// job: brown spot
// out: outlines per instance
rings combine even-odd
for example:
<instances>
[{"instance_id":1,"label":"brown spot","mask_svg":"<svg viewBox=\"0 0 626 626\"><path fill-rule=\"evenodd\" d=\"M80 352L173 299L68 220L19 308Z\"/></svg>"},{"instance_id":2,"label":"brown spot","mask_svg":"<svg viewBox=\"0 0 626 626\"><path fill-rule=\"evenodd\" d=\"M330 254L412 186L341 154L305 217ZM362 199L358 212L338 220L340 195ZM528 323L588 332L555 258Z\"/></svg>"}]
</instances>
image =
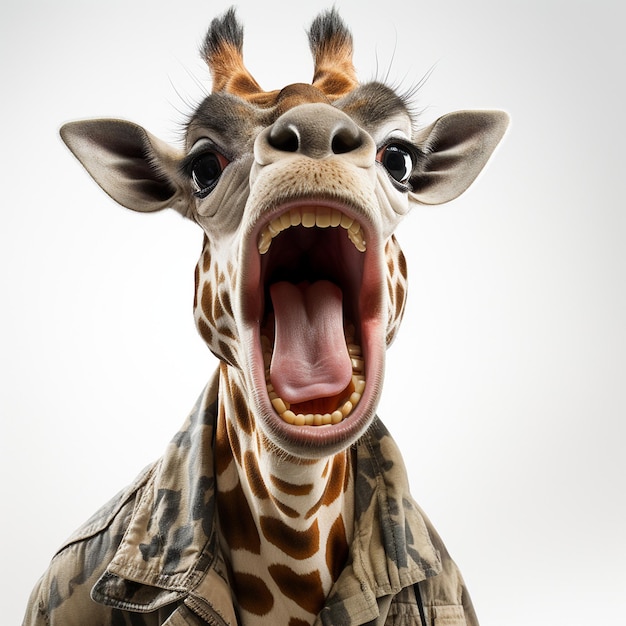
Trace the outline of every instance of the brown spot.
<instances>
[{"instance_id":1,"label":"brown spot","mask_svg":"<svg viewBox=\"0 0 626 626\"><path fill-rule=\"evenodd\" d=\"M233 459L233 455L230 444L226 424L226 419L223 406L220 405L217 425L216 429L215 450L215 470L218 475L223 474L231 463Z\"/></svg>"},{"instance_id":2,"label":"brown spot","mask_svg":"<svg viewBox=\"0 0 626 626\"><path fill-rule=\"evenodd\" d=\"M264 500L269 498L269 493L263 480L256 457L250 450L245 452L243 459L243 465L249 485L255 497Z\"/></svg>"},{"instance_id":3,"label":"brown spot","mask_svg":"<svg viewBox=\"0 0 626 626\"><path fill-rule=\"evenodd\" d=\"M388 331L386 335L385 340L387 346L391 345L392 342L395 336L395 329L392 329Z\"/></svg>"},{"instance_id":4,"label":"brown spot","mask_svg":"<svg viewBox=\"0 0 626 626\"><path fill-rule=\"evenodd\" d=\"M232 307L229 291L223 290L221 294L222 305L227 314L232 318L234 317Z\"/></svg>"},{"instance_id":5,"label":"brown spot","mask_svg":"<svg viewBox=\"0 0 626 626\"><path fill-rule=\"evenodd\" d=\"M270 451L272 450L272 445L267 438L263 433L257 433L256 442L257 452L259 457L261 457L263 449Z\"/></svg>"},{"instance_id":6,"label":"brown spot","mask_svg":"<svg viewBox=\"0 0 626 626\"><path fill-rule=\"evenodd\" d=\"M217 330L218 334L221 336L234 340L238 339L237 338L229 326L221 325L220 325Z\"/></svg>"},{"instance_id":7,"label":"brown spot","mask_svg":"<svg viewBox=\"0 0 626 626\"><path fill-rule=\"evenodd\" d=\"M396 287L396 317L401 317L404 308L405 300L405 290L402 284L398 283Z\"/></svg>"},{"instance_id":8,"label":"brown spot","mask_svg":"<svg viewBox=\"0 0 626 626\"><path fill-rule=\"evenodd\" d=\"M207 344L211 344L213 340L213 333L211 327L202 319L198 319L197 323L197 327L199 332L201 336Z\"/></svg>"},{"instance_id":9,"label":"brown spot","mask_svg":"<svg viewBox=\"0 0 626 626\"><path fill-rule=\"evenodd\" d=\"M274 599L269 589L263 580L250 574L234 572L234 578L237 600L240 607L248 612L259 616L266 615L273 607L274 603Z\"/></svg>"},{"instance_id":10,"label":"brown spot","mask_svg":"<svg viewBox=\"0 0 626 626\"><path fill-rule=\"evenodd\" d=\"M208 249L207 243L208 241L205 234L205 245L202 256L203 270L205 273L209 271L211 264L212 258Z\"/></svg>"},{"instance_id":11,"label":"brown spot","mask_svg":"<svg viewBox=\"0 0 626 626\"><path fill-rule=\"evenodd\" d=\"M199 264L197 264L195 268L194 277L194 298L193 305L194 311L197 307L198 303L198 290L200 282L200 273Z\"/></svg>"},{"instance_id":12,"label":"brown spot","mask_svg":"<svg viewBox=\"0 0 626 626\"><path fill-rule=\"evenodd\" d=\"M229 374L228 368L224 366L220 367L221 380L225 381L225 386L226 384L227 389L225 390L228 397L232 397L238 389L238 385L234 382Z\"/></svg>"},{"instance_id":13,"label":"brown spot","mask_svg":"<svg viewBox=\"0 0 626 626\"><path fill-rule=\"evenodd\" d=\"M315 505L305 514L305 519L309 518L313 515L323 506L327 506L333 503L339 496L342 492L344 483L345 475L347 468L346 457L343 453L334 457L331 473L325 489L322 495Z\"/></svg>"},{"instance_id":14,"label":"brown spot","mask_svg":"<svg viewBox=\"0 0 626 626\"><path fill-rule=\"evenodd\" d=\"M327 461L325 465L324 469L322 473L322 478L325 478L328 472L330 466L330 462Z\"/></svg>"},{"instance_id":15,"label":"brown spot","mask_svg":"<svg viewBox=\"0 0 626 626\"><path fill-rule=\"evenodd\" d=\"M344 475L344 479L343 490L345 493L347 491L350 484L350 477L353 470L353 466L351 464L353 460L353 458L350 454L348 457L348 461L347 470L349 471L345 471Z\"/></svg>"},{"instance_id":16,"label":"brown spot","mask_svg":"<svg viewBox=\"0 0 626 626\"><path fill-rule=\"evenodd\" d=\"M261 516L260 521L261 529L267 540L292 558L300 560L311 557L319 550L320 536L317 519L306 531L298 531L289 526L282 521L278 519L266 516Z\"/></svg>"},{"instance_id":17,"label":"brown spot","mask_svg":"<svg viewBox=\"0 0 626 626\"><path fill-rule=\"evenodd\" d=\"M334 583L337 580L343 569L348 555L348 547L343 519L341 515L338 516L330 530L328 540L326 544L326 562Z\"/></svg>"},{"instance_id":18,"label":"brown spot","mask_svg":"<svg viewBox=\"0 0 626 626\"><path fill-rule=\"evenodd\" d=\"M213 292L211 284L207 281L205 281L202 288L201 300L201 304L202 310L207 319L212 320L214 319L213 314Z\"/></svg>"},{"instance_id":19,"label":"brown spot","mask_svg":"<svg viewBox=\"0 0 626 626\"><path fill-rule=\"evenodd\" d=\"M234 407L235 415L238 425L243 431L249 435L253 433L253 419L247 402L238 386L232 384L231 389L231 394Z\"/></svg>"},{"instance_id":20,"label":"brown spot","mask_svg":"<svg viewBox=\"0 0 626 626\"><path fill-rule=\"evenodd\" d=\"M288 626L310 626L310 622L296 618L291 618L288 624Z\"/></svg>"},{"instance_id":21,"label":"brown spot","mask_svg":"<svg viewBox=\"0 0 626 626\"><path fill-rule=\"evenodd\" d=\"M260 554L260 537L247 501L239 482L234 489L224 492L218 491L217 500L221 532L231 550L243 549L255 554Z\"/></svg>"},{"instance_id":22,"label":"brown spot","mask_svg":"<svg viewBox=\"0 0 626 626\"><path fill-rule=\"evenodd\" d=\"M241 446L237 430L233 425L230 419L225 419L228 435L228 439L233 456L237 462L240 467L242 463L242 457Z\"/></svg>"},{"instance_id":23,"label":"brown spot","mask_svg":"<svg viewBox=\"0 0 626 626\"><path fill-rule=\"evenodd\" d=\"M272 496L272 500L276 507L285 515L293 519L297 518L300 516L299 512L292 508L284 504L277 499Z\"/></svg>"},{"instance_id":24,"label":"brown spot","mask_svg":"<svg viewBox=\"0 0 626 626\"><path fill-rule=\"evenodd\" d=\"M302 608L316 616L322 608L325 598L320 575L318 571L314 571L308 574L300 575L287 566L277 564L269 567L269 572L283 594L292 600Z\"/></svg>"},{"instance_id":25,"label":"brown spot","mask_svg":"<svg viewBox=\"0 0 626 626\"><path fill-rule=\"evenodd\" d=\"M272 482L276 487L279 490L287 495L298 496L308 495L313 489L313 484L310 483L299 485L287 482L271 474L270 478Z\"/></svg>"},{"instance_id":26,"label":"brown spot","mask_svg":"<svg viewBox=\"0 0 626 626\"><path fill-rule=\"evenodd\" d=\"M398 244L398 261L400 274L406 279L408 275L407 263L404 254Z\"/></svg>"},{"instance_id":27,"label":"brown spot","mask_svg":"<svg viewBox=\"0 0 626 626\"><path fill-rule=\"evenodd\" d=\"M219 298L215 298L212 303L212 315L213 315L212 319L217 320L221 318L224 314L223 308Z\"/></svg>"},{"instance_id":28,"label":"brown spot","mask_svg":"<svg viewBox=\"0 0 626 626\"><path fill-rule=\"evenodd\" d=\"M307 512L304 519L308 519L312 516L321 508L323 501L323 495Z\"/></svg>"},{"instance_id":29,"label":"brown spot","mask_svg":"<svg viewBox=\"0 0 626 626\"><path fill-rule=\"evenodd\" d=\"M229 345L224 341L220 340L218 343L219 352L218 352L221 357L228 363L236 367L238 362Z\"/></svg>"}]
</instances>

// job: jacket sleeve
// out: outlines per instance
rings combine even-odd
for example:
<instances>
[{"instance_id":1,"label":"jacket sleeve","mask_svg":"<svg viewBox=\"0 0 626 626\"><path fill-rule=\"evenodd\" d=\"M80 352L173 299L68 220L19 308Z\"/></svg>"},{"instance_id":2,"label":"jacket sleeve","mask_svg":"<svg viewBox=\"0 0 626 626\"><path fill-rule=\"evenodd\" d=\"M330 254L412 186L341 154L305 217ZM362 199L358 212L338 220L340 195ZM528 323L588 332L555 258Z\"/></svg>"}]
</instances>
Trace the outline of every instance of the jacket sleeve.
<instances>
[{"instance_id":1,"label":"jacket sleeve","mask_svg":"<svg viewBox=\"0 0 626 626\"><path fill-rule=\"evenodd\" d=\"M26 610L23 626L103 626L112 624L111 609L94 602L91 597L91 590L109 564L122 537L139 490L149 474L146 470L131 486L116 496L98 511L80 528L72 535L54 557L49 566L32 591Z\"/></svg>"},{"instance_id":2,"label":"jacket sleeve","mask_svg":"<svg viewBox=\"0 0 626 626\"><path fill-rule=\"evenodd\" d=\"M48 626L49 622L48 617L44 608L44 604L41 600L40 595L41 591L42 579L40 579L31 594L28 603L22 626Z\"/></svg>"},{"instance_id":3,"label":"jacket sleeve","mask_svg":"<svg viewBox=\"0 0 626 626\"><path fill-rule=\"evenodd\" d=\"M99 562L92 541L72 543L54 557L48 569L37 583L30 597L22 626L83 626L87 623L91 626L103 626L111 623L111 612L109 608L96 604L90 597L91 588L101 574L100 570L106 567L107 561Z\"/></svg>"},{"instance_id":4,"label":"jacket sleeve","mask_svg":"<svg viewBox=\"0 0 626 626\"><path fill-rule=\"evenodd\" d=\"M429 531L433 544L440 554L442 563L442 570L440 574L422 581L419 585L427 615L428 626L432 624L444 623L450 626L480 626L468 591L458 567L449 554L439 535L428 520Z\"/></svg>"}]
</instances>

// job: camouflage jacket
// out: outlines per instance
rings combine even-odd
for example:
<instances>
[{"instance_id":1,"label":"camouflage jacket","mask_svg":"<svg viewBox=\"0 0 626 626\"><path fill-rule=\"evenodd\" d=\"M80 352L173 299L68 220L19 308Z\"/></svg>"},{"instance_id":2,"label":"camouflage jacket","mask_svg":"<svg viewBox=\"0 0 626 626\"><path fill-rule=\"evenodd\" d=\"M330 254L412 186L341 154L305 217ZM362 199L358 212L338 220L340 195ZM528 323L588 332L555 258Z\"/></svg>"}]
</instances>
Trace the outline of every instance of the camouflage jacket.
<instances>
[{"instance_id":1,"label":"camouflage jacket","mask_svg":"<svg viewBox=\"0 0 626 626\"><path fill-rule=\"evenodd\" d=\"M185 424L169 445L165 455L93 516L59 550L32 593L23 626L128 626L237 625L225 564L220 554L216 532L213 457L213 436L217 411L217 379L208 385ZM316 626L355 626L359 625L396 626L422 625L420 612L430 626L477 626L475 613L459 572L432 526L410 496L406 474L398 449L382 423L378 419L357 445L355 516L354 538L348 561L315 622Z\"/></svg>"}]
</instances>

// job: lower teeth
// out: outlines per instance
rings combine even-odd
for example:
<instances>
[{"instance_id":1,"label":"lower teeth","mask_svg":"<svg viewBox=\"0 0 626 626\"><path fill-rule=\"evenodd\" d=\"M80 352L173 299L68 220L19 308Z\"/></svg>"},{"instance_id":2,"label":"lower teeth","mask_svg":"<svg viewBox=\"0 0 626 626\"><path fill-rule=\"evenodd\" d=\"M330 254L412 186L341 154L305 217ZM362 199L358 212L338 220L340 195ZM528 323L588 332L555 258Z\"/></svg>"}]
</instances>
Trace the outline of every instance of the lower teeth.
<instances>
[{"instance_id":1,"label":"lower teeth","mask_svg":"<svg viewBox=\"0 0 626 626\"><path fill-rule=\"evenodd\" d=\"M266 384L268 395L274 409L284 422L298 426L321 426L338 424L350 415L360 400L364 391L366 383L364 372L364 362L361 347L353 341L353 333L347 333L348 345L348 350L351 358L352 368L351 392L339 404L336 410L331 413L309 413L305 414L292 412L290 403L280 398L276 393L270 379L270 367L272 350L270 340L262 335L263 356L264 360Z\"/></svg>"}]
</instances>

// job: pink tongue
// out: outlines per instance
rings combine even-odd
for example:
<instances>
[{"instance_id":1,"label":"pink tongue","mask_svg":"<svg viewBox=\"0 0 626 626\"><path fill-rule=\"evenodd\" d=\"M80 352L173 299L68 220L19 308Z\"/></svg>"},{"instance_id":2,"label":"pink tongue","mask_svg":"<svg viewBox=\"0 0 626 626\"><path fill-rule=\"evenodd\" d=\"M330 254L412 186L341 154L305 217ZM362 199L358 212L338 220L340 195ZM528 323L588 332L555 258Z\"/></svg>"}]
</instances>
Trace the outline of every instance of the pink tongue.
<instances>
[{"instance_id":1,"label":"pink tongue","mask_svg":"<svg viewBox=\"0 0 626 626\"><path fill-rule=\"evenodd\" d=\"M297 285L281 281L269 287L274 308L276 324L274 350L270 370L271 382L277 394L289 403L298 403L339 394L349 385L352 373L351 361L347 350L343 328L342 291L331 282L323 280L312 284L304 283Z\"/></svg>"}]
</instances>

